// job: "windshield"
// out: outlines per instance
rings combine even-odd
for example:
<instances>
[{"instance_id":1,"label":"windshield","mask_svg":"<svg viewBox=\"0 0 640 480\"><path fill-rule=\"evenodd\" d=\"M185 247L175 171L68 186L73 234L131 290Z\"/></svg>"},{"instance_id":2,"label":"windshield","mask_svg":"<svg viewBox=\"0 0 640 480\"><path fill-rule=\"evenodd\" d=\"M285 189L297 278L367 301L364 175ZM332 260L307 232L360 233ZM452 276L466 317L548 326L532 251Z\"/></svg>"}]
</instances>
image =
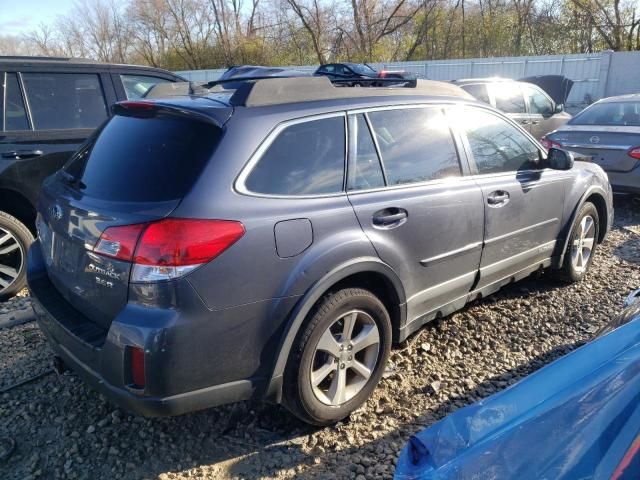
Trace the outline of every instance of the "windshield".
<instances>
[{"instance_id":1,"label":"windshield","mask_svg":"<svg viewBox=\"0 0 640 480\"><path fill-rule=\"evenodd\" d=\"M593 105L574 117L569 123L575 125L592 125L615 126L640 126L640 102L606 102Z\"/></svg>"},{"instance_id":2,"label":"windshield","mask_svg":"<svg viewBox=\"0 0 640 480\"><path fill-rule=\"evenodd\" d=\"M369 66L361 64L349 64L348 66L355 72L362 75L373 75L377 74L377 72Z\"/></svg>"}]
</instances>

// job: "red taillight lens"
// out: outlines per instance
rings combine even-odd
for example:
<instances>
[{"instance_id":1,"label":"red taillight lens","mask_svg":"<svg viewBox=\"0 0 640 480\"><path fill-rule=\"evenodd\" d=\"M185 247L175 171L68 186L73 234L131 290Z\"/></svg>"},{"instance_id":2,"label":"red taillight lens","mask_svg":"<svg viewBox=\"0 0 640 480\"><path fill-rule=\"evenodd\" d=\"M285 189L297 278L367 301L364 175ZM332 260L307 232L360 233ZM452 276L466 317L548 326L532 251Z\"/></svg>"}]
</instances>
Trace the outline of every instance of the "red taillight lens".
<instances>
[{"instance_id":1,"label":"red taillight lens","mask_svg":"<svg viewBox=\"0 0 640 480\"><path fill-rule=\"evenodd\" d=\"M640 160L640 146L636 147L634 147L628 151L628 155L633 158L636 159Z\"/></svg>"},{"instance_id":2,"label":"red taillight lens","mask_svg":"<svg viewBox=\"0 0 640 480\"><path fill-rule=\"evenodd\" d=\"M388 73L387 71L383 70L379 72L379 78L386 78L386 77Z\"/></svg>"},{"instance_id":3,"label":"red taillight lens","mask_svg":"<svg viewBox=\"0 0 640 480\"><path fill-rule=\"evenodd\" d=\"M130 347L130 358L131 378L132 382L136 387L140 388L144 388L145 384L145 373L144 350L139 347Z\"/></svg>"},{"instance_id":4,"label":"red taillight lens","mask_svg":"<svg viewBox=\"0 0 640 480\"><path fill-rule=\"evenodd\" d=\"M142 265L177 266L197 265L209 262L237 241L245 232L243 225L239 222L223 220L166 219L151 224L144 230L135 253L134 263Z\"/></svg>"},{"instance_id":5,"label":"red taillight lens","mask_svg":"<svg viewBox=\"0 0 640 480\"><path fill-rule=\"evenodd\" d=\"M563 148L562 144L559 143L551 140L545 137L543 137L540 141L540 142L544 148L548 150L551 148L556 148L561 149Z\"/></svg>"},{"instance_id":6,"label":"red taillight lens","mask_svg":"<svg viewBox=\"0 0 640 480\"><path fill-rule=\"evenodd\" d=\"M188 273L198 266L214 259L244 235L245 231L243 224L238 221L189 219L164 219L156 222L107 228L96 244L93 252L109 257L134 263L131 276L132 282L155 282L179 277Z\"/></svg>"},{"instance_id":7,"label":"red taillight lens","mask_svg":"<svg viewBox=\"0 0 640 480\"><path fill-rule=\"evenodd\" d=\"M107 228L102 234L94 249L95 252L108 257L126 261L131 261L140 235L146 224L131 225L112 227Z\"/></svg>"}]
</instances>

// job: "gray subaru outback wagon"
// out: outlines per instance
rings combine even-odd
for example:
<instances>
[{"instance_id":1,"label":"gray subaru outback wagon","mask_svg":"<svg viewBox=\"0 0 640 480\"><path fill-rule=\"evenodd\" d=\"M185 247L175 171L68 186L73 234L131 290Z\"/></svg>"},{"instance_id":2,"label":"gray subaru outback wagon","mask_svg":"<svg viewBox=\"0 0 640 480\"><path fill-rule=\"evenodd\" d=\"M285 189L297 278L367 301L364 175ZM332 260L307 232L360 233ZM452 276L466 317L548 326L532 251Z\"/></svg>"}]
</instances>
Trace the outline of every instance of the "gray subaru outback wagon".
<instances>
[{"instance_id":1,"label":"gray subaru outback wagon","mask_svg":"<svg viewBox=\"0 0 640 480\"><path fill-rule=\"evenodd\" d=\"M448 314L538 270L551 268L568 281L581 280L612 223L611 191L605 174L596 164L574 163L570 154L553 148L548 153L519 125L450 84L420 81L412 88L335 88L326 77L249 80L235 90L213 89L203 94L120 103L114 107L114 116L85 143L63 169L45 182L38 204L38 239L29 250L28 279L39 323L57 355L92 386L123 407L147 415L171 415L255 397L281 402L304 421L321 425L339 421L364 402L380 380L393 342L400 342L430 320Z\"/></svg>"}]
</instances>

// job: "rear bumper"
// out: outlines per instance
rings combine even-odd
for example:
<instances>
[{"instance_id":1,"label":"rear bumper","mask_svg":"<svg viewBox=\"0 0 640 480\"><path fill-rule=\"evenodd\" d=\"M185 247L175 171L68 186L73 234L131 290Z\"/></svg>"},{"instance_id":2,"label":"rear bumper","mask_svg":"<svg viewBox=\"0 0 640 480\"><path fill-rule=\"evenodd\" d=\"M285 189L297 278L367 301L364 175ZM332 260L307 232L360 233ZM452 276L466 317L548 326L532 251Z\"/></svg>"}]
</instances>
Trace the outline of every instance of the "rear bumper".
<instances>
[{"instance_id":1,"label":"rear bumper","mask_svg":"<svg viewBox=\"0 0 640 480\"><path fill-rule=\"evenodd\" d=\"M640 167L637 167L628 172L615 172L607 171L608 178L613 190L616 192L640 194Z\"/></svg>"},{"instance_id":2,"label":"rear bumper","mask_svg":"<svg viewBox=\"0 0 640 480\"><path fill-rule=\"evenodd\" d=\"M272 301L216 311L206 309L187 281L182 286L174 285L174 297L186 302L190 314L186 314L174 305L148 305L132 302L132 293L127 305L106 330L85 318L61 296L47 277L38 240L29 251L27 278L38 323L56 354L92 387L123 408L147 416L169 416L262 396L268 376L262 373L271 366L275 351L268 342L272 338L263 336L267 311L275 312ZM132 386L129 347L142 347L145 353L145 388L139 389Z\"/></svg>"}]
</instances>

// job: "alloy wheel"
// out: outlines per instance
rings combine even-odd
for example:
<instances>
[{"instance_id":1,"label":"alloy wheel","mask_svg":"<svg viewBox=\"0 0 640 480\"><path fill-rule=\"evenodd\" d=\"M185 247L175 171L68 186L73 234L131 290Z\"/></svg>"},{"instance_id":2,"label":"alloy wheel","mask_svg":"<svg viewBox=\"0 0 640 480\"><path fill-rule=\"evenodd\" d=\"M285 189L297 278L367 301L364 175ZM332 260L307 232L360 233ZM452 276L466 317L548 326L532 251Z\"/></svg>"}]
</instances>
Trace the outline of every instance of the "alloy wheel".
<instances>
[{"instance_id":1,"label":"alloy wheel","mask_svg":"<svg viewBox=\"0 0 640 480\"><path fill-rule=\"evenodd\" d=\"M24 258L24 252L21 244L12 232L4 228L0 228L0 292L4 292L7 289L15 282L23 268Z\"/></svg>"},{"instance_id":2,"label":"alloy wheel","mask_svg":"<svg viewBox=\"0 0 640 480\"><path fill-rule=\"evenodd\" d=\"M595 221L593 217L589 215L585 215L582 219L573 241L571 252L572 263L575 270L579 273L585 270L591 257L595 242Z\"/></svg>"},{"instance_id":3,"label":"alloy wheel","mask_svg":"<svg viewBox=\"0 0 640 480\"><path fill-rule=\"evenodd\" d=\"M375 369L380 347L380 334L377 324L370 315L361 310L352 310L335 320L325 331L318 341L314 351L310 378L314 394L319 401L327 405L339 406L349 401L364 388Z\"/></svg>"}]
</instances>

